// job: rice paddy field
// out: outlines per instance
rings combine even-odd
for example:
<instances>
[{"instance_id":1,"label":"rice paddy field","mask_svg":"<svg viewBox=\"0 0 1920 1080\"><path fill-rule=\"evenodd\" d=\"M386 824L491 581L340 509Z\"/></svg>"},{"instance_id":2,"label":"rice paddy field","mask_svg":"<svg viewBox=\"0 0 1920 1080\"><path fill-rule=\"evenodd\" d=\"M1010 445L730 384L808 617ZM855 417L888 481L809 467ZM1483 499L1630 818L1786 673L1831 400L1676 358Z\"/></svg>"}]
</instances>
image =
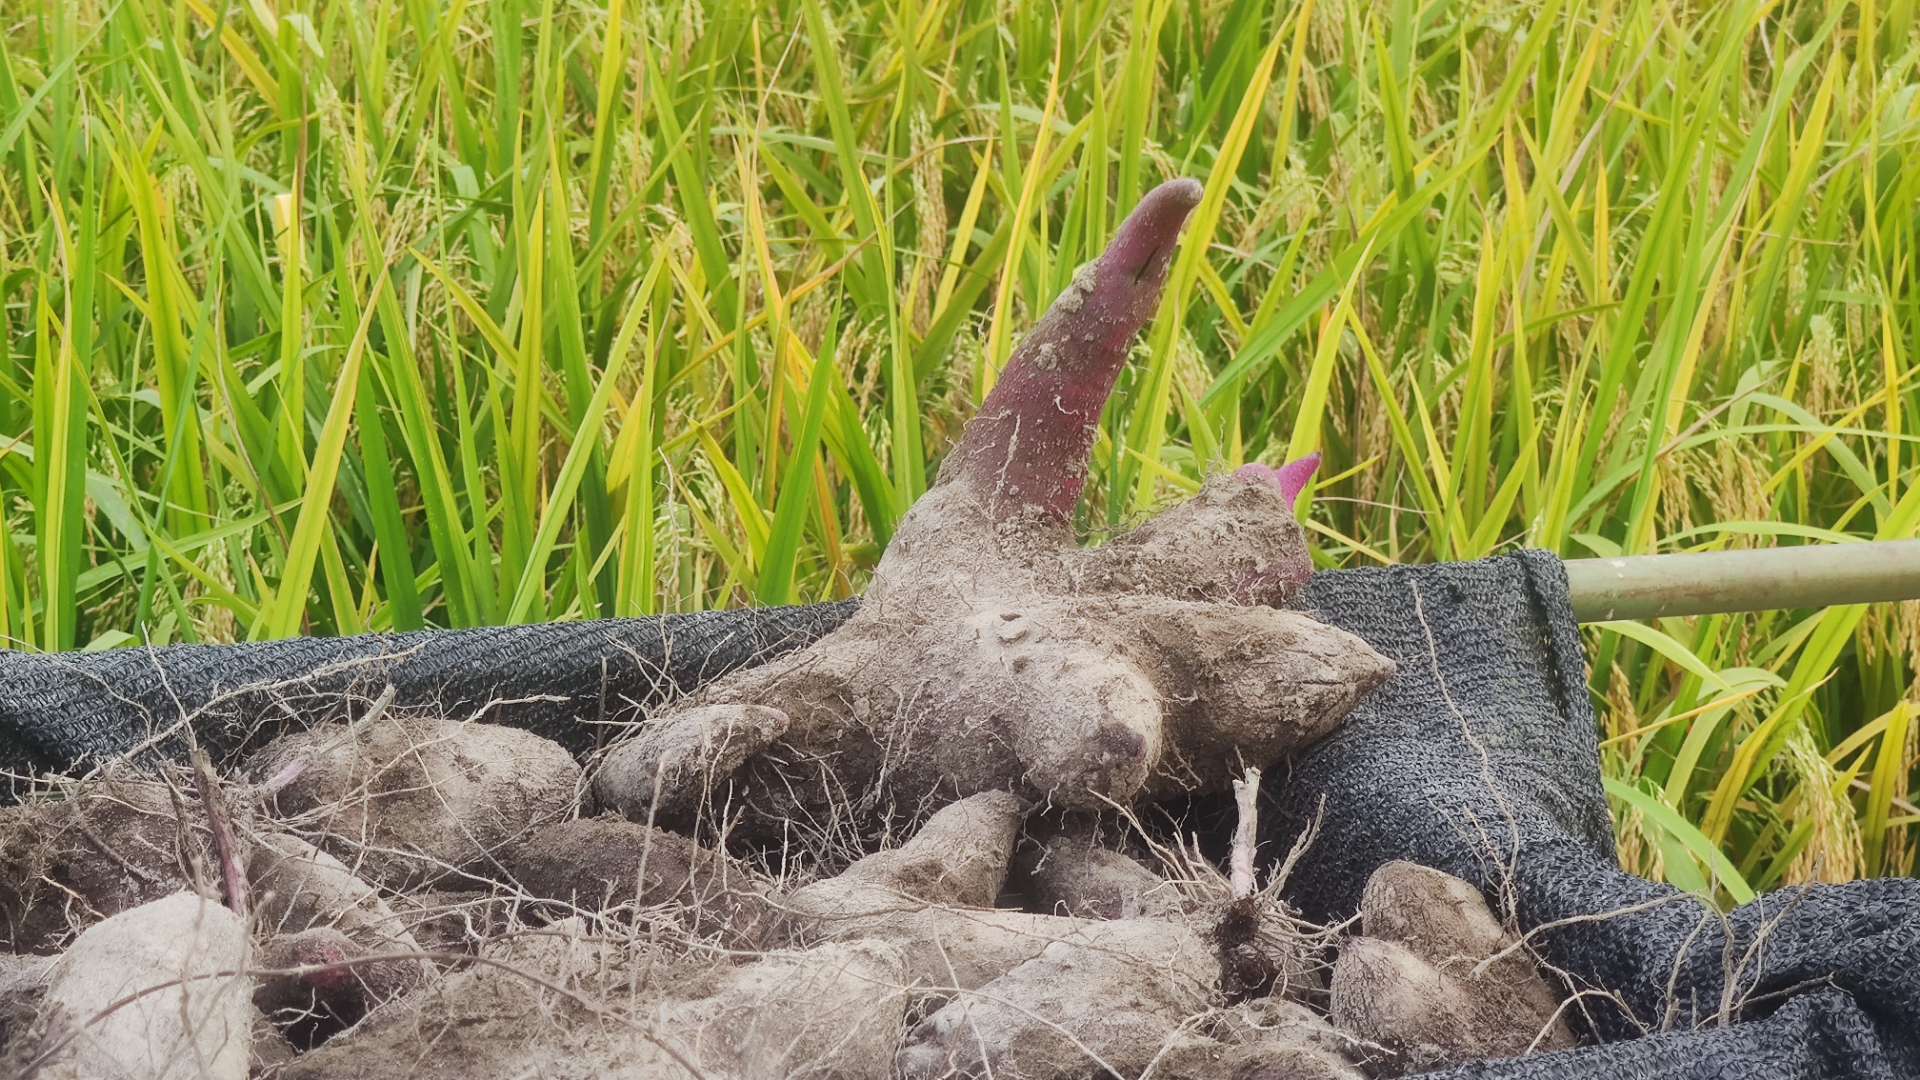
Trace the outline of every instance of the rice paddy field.
<instances>
[{"instance_id":1,"label":"rice paddy field","mask_svg":"<svg viewBox=\"0 0 1920 1080\"><path fill-rule=\"evenodd\" d=\"M0 634L13 648L53 650L602 617L851 596L1028 325L1148 186L1180 174L1206 183L1163 306L1105 418L1081 526L1093 537L1194 489L1210 469L1325 453L1307 522L1324 566L1471 559L1530 546L1572 557L1904 538L1920 528L1920 216L1920 42L1913 3L1614 0L1068 0L1052 5L824 0L783 4L540 0L0 0ZM1587 634L1608 785L1628 866L1732 903L1782 883L1913 872L1920 606L1906 604L1594 626Z\"/></svg>"}]
</instances>

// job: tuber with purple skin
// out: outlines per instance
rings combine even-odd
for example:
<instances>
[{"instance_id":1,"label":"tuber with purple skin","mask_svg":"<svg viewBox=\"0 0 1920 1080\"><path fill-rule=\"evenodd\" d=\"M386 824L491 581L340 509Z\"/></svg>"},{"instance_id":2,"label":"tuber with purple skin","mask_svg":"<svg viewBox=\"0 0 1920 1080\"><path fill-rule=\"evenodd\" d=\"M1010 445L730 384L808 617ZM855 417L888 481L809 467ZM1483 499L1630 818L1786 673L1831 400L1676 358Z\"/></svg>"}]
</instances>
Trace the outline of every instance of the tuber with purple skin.
<instances>
[{"instance_id":1,"label":"tuber with purple skin","mask_svg":"<svg viewBox=\"0 0 1920 1080\"><path fill-rule=\"evenodd\" d=\"M1162 184L1147 195L1100 258L1082 269L1020 344L943 469L940 480L964 485L1003 516L1037 513L1057 524L1065 525L1079 499L1100 414L1126 360L1133 339L1156 311L1182 226L1203 195L1200 183L1186 178Z\"/></svg>"},{"instance_id":2,"label":"tuber with purple skin","mask_svg":"<svg viewBox=\"0 0 1920 1080\"><path fill-rule=\"evenodd\" d=\"M919 821L943 806L983 791L1007 790L1042 805L1089 809L1185 792L1223 790L1245 765L1261 766L1326 734L1393 666L1356 637L1284 608L1312 572L1293 504L1318 462L1311 458L1277 468L1254 465L1209 480L1198 495L1100 547L1082 550L1071 529L1101 411L1137 335L1157 310L1183 223L1202 196L1197 182L1179 179L1154 188L1122 225L1106 253L1082 270L1021 343L929 490L902 519L856 615L830 635L779 662L734 673L657 715L602 759L593 784L600 803L638 820L687 829L720 805L742 816L735 837L832 843Z\"/></svg>"}]
</instances>

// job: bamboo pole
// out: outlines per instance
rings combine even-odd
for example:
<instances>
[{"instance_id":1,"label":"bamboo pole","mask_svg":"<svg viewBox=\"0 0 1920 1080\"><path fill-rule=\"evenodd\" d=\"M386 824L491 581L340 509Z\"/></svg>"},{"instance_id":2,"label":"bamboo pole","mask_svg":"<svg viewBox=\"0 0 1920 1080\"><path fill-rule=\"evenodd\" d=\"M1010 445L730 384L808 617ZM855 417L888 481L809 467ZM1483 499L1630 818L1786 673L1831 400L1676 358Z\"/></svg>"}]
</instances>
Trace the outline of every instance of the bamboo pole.
<instances>
[{"instance_id":1,"label":"bamboo pole","mask_svg":"<svg viewBox=\"0 0 1920 1080\"><path fill-rule=\"evenodd\" d=\"M1920 599L1920 540L1898 540L1749 550L1574 560L1565 561L1574 615L1581 623L1764 610L1806 608Z\"/></svg>"}]
</instances>

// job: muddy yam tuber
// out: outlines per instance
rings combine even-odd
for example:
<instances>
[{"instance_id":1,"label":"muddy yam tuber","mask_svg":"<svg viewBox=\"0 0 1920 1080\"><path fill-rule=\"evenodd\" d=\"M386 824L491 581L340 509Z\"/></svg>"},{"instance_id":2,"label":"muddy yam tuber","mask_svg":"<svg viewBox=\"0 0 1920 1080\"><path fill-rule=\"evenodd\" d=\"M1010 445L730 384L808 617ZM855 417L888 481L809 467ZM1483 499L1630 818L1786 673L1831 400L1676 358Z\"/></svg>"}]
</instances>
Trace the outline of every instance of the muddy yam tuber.
<instances>
[{"instance_id":1,"label":"muddy yam tuber","mask_svg":"<svg viewBox=\"0 0 1920 1080\"><path fill-rule=\"evenodd\" d=\"M1531 956L1493 914L1480 892L1466 881L1408 862L1389 862L1373 871L1361 899L1362 932L1343 945L1331 982L1331 1017L1338 1026L1378 1045L1380 1052L1371 1063L1375 1075L1391 1075L1575 1045L1555 994Z\"/></svg>"},{"instance_id":2,"label":"muddy yam tuber","mask_svg":"<svg viewBox=\"0 0 1920 1080\"><path fill-rule=\"evenodd\" d=\"M1099 259L1083 268L1023 341L928 491L902 520L856 616L814 645L777 662L731 675L660 714L604 758L593 785L600 802L634 819L686 829L721 802L745 814L740 833L784 840L921 820L939 807L983 791L1006 790L1043 805L1090 808L1182 792L1224 789L1234 768L1264 764L1327 733L1393 666L1358 638L1283 608L1311 572L1293 504L1315 462L1250 466L1212 479L1195 498L1096 549L1080 549L1071 528L1100 414L1135 338L1158 307L1181 228L1202 195L1198 183L1179 179L1150 191Z\"/></svg>"},{"instance_id":3,"label":"muddy yam tuber","mask_svg":"<svg viewBox=\"0 0 1920 1080\"><path fill-rule=\"evenodd\" d=\"M294 777L271 792L270 807L275 817L297 830L319 834L331 853L377 884L400 889L497 873L496 851L523 839L537 828L571 816L580 769L562 747L530 732L484 723L464 723L429 714L375 716L354 724L327 724L280 736L247 758L246 769L261 782L287 772Z\"/></svg>"},{"instance_id":4,"label":"muddy yam tuber","mask_svg":"<svg viewBox=\"0 0 1920 1080\"><path fill-rule=\"evenodd\" d=\"M240 1080L247 1075L252 1039L251 978L244 973L251 947L244 922L223 906L186 891L117 913L82 932L53 969L47 991L43 1059L37 1074L50 1080L93 1080L104 1077L148 1077L157 1080Z\"/></svg>"}]
</instances>

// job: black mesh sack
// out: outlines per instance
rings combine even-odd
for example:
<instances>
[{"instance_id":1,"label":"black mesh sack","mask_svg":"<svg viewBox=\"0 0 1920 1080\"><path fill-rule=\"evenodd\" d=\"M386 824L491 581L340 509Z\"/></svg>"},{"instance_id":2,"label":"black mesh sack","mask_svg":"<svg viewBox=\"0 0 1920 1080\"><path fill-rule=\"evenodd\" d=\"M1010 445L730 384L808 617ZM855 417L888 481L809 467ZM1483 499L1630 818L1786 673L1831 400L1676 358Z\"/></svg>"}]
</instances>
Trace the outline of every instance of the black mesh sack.
<instances>
[{"instance_id":1,"label":"black mesh sack","mask_svg":"<svg viewBox=\"0 0 1920 1080\"><path fill-rule=\"evenodd\" d=\"M1341 729L1291 763L1268 769L1265 851L1282 851L1317 812L1320 834L1290 878L1291 901L1325 921L1350 916L1374 867L1406 858L1473 881L1581 995L1568 1016L1594 1046L1454 1069L1443 1076L1564 1080L1649 1077L1920 1078L1920 882L1902 879L1781 890L1724 916L1694 897L1625 873L1615 857L1582 652L1559 562L1548 554L1526 553L1476 563L1331 572L1315 576L1302 603L1318 617L1358 634L1400 664L1396 676L1362 703ZM44 656L0 652L0 765L17 773L67 769L128 751L177 756L189 739L223 753L393 685L398 705L428 705L531 729L584 753L664 696L806 644L845 620L850 603L591 623Z\"/></svg>"},{"instance_id":2,"label":"black mesh sack","mask_svg":"<svg viewBox=\"0 0 1920 1080\"><path fill-rule=\"evenodd\" d=\"M435 707L451 717L472 716L533 731L584 754L666 696L688 690L722 674L806 645L842 622L853 608L847 603L495 628L298 639L222 646L182 645L88 653L36 654L0 651L0 766L15 774L70 770L125 753L179 758L193 744L221 757L288 728L332 718L392 686L396 708Z\"/></svg>"},{"instance_id":3,"label":"black mesh sack","mask_svg":"<svg viewBox=\"0 0 1920 1080\"><path fill-rule=\"evenodd\" d=\"M1339 731L1267 776L1267 850L1283 850L1320 808L1319 834L1290 879L1291 899L1313 918L1351 916L1370 871L1393 858L1417 862L1471 881L1523 930L1546 963L1565 972L1581 995L1567 1015L1595 1046L1461 1068L1435 1075L1536 1080L1614 1080L1618 1078L1903 1078L1920 1076L1920 883L1906 878L1779 890L1724 915L1689 894L1630 875L1618 866L1599 771L1597 732L1563 568L1550 554L1526 553L1474 563L1326 573L1311 583L1304 604L1319 617L1357 634L1399 663L1398 674L1361 704Z\"/></svg>"}]
</instances>

